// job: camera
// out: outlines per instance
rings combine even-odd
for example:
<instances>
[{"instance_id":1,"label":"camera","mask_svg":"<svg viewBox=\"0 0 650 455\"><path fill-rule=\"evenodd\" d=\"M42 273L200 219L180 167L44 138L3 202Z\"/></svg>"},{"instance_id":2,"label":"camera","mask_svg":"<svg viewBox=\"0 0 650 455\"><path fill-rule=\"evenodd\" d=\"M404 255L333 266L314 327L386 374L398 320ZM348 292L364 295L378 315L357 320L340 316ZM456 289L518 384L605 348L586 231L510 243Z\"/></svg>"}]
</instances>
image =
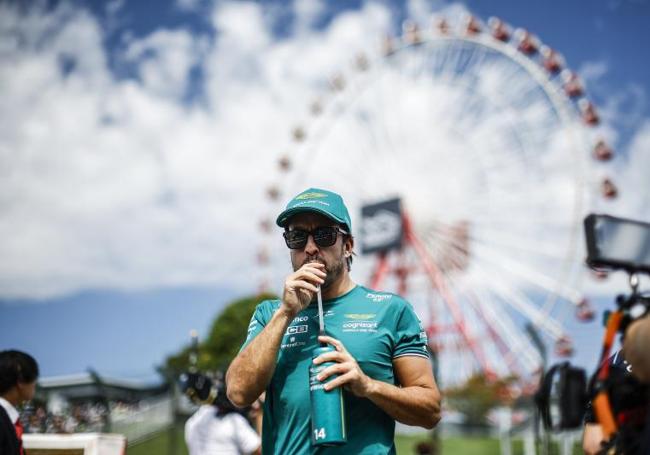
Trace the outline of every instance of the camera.
<instances>
[{"instance_id":1,"label":"camera","mask_svg":"<svg viewBox=\"0 0 650 455\"><path fill-rule=\"evenodd\" d=\"M584 221L587 252L586 264L597 271L624 271L628 273L631 293L617 296L615 310L604 313L605 329L601 358L595 372L588 382L585 371L566 362L554 365L543 375L535 399L545 429L552 432L579 428L586 422L598 423L602 428L605 441L600 453L616 453L631 454L640 453L649 407L649 388L635 379L630 373L630 368L619 352L609 355L617 334L623 340L627 328L633 321L647 315L650 308L650 296L639 291L639 274L650 274L650 224L638 221L598 214L589 214Z\"/></svg>"}]
</instances>

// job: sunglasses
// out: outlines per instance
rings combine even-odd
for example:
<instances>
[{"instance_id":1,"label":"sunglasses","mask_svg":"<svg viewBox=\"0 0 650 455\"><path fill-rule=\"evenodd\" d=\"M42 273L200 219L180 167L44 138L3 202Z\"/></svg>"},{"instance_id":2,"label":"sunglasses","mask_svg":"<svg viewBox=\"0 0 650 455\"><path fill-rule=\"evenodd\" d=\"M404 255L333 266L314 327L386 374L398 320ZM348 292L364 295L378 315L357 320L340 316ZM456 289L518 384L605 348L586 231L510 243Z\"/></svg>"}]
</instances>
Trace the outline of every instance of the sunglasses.
<instances>
[{"instance_id":1,"label":"sunglasses","mask_svg":"<svg viewBox=\"0 0 650 455\"><path fill-rule=\"evenodd\" d=\"M339 233L346 235L349 233L337 227L325 226L323 227L319 227L311 231L297 229L283 232L283 234L287 247L291 249L303 249L306 245L310 234L318 247L328 247L335 244Z\"/></svg>"}]
</instances>

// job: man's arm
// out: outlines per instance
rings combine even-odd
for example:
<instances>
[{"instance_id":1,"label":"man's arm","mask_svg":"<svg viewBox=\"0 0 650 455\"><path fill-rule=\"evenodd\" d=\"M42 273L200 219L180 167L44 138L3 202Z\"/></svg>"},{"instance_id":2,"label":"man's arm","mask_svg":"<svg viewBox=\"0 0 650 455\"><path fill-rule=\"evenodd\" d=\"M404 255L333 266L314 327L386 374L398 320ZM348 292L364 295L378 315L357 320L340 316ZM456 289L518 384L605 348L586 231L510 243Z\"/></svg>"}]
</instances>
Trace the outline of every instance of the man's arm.
<instances>
[{"instance_id":1,"label":"man's arm","mask_svg":"<svg viewBox=\"0 0 650 455\"><path fill-rule=\"evenodd\" d=\"M417 356L404 356L394 359L393 364L396 377L401 387L370 378L361 369L356 361L347 351L340 341L327 336L320 336L319 340L330 344L336 348L335 352L323 354L316 359L317 364L329 361L338 362L320 373L318 380L322 380L333 374L340 375L324 386L327 391L343 385L357 396L368 398L390 416L399 422L409 425L420 426L431 429L440 421L440 405L441 397L431 370L430 362L426 358Z\"/></svg>"},{"instance_id":2,"label":"man's arm","mask_svg":"<svg viewBox=\"0 0 650 455\"><path fill-rule=\"evenodd\" d=\"M623 350L625 358L630 364L632 368L632 374L641 381L646 383L650 382L650 316L645 317L632 323L626 332L623 346Z\"/></svg>"},{"instance_id":3,"label":"man's arm","mask_svg":"<svg viewBox=\"0 0 650 455\"><path fill-rule=\"evenodd\" d=\"M268 385L274 373L278 351L282 338L294 315L281 308L272 315L273 316L262 332L255 337L246 348L239 353L229 367L226 375L227 391L228 398L235 406L244 407L251 405L264 391Z\"/></svg>"},{"instance_id":4,"label":"man's arm","mask_svg":"<svg viewBox=\"0 0 650 455\"><path fill-rule=\"evenodd\" d=\"M235 358L228 369L226 377L228 399L236 406L244 407L253 403L267 387L274 373L278 351L283 337L287 328L294 318L303 308L307 306L317 291L316 285L323 284L325 275L324 265L319 263L308 263L289 276L285 282L282 303L269 322L264 328Z\"/></svg>"}]
</instances>

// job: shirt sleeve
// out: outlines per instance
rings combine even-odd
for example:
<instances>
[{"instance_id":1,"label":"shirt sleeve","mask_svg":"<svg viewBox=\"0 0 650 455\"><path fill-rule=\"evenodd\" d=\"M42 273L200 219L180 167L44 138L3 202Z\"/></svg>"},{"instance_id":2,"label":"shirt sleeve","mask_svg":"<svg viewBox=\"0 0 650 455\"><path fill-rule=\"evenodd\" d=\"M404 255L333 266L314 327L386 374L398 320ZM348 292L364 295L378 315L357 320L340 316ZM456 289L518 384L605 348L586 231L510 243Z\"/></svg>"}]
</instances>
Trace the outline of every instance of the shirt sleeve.
<instances>
[{"instance_id":1,"label":"shirt sleeve","mask_svg":"<svg viewBox=\"0 0 650 455\"><path fill-rule=\"evenodd\" d=\"M198 411L185 423L185 440L189 455L196 455L200 453L200 447L199 449L200 442L197 437L197 433L196 429L198 417Z\"/></svg>"},{"instance_id":2,"label":"shirt sleeve","mask_svg":"<svg viewBox=\"0 0 650 455\"><path fill-rule=\"evenodd\" d=\"M247 336L240 350L240 352L262 331L268 322L272 313L270 309L273 304L269 301L264 301L258 304L250 320L247 332Z\"/></svg>"},{"instance_id":3,"label":"shirt sleeve","mask_svg":"<svg viewBox=\"0 0 650 455\"><path fill-rule=\"evenodd\" d=\"M240 453L247 454L251 454L261 446L261 438L244 417L233 412L232 416L235 427L236 444Z\"/></svg>"},{"instance_id":4,"label":"shirt sleeve","mask_svg":"<svg viewBox=\"0 0 650 455\"><path fill-rule=\"evenodd\" d=\"M405 356L417 356L429 359L429 353L427 347L427 336L418 317L409 303L404 301L401 309L398 315L396 323L395 346L393 352L393 359Z\"/></svg>"}]
</instances>

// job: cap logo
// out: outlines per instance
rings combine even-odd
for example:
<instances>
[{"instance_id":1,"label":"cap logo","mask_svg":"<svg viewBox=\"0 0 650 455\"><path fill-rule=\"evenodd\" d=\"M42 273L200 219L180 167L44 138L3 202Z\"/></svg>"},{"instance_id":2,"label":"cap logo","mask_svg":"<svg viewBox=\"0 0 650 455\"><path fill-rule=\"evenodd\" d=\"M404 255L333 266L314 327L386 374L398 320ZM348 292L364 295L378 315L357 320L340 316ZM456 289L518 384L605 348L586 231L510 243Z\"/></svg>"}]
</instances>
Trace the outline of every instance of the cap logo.
<instances>
[{"instance_id":1,"label":"cap logo","mask_svg":"<svg viewBox=\"0 0 650 455\"><path fill-rule=\"evenodd\" d=\"M327 194L315 192L310 192L299 195L294 199L298 200L311 199L322 198L326 198Z\"/></svg>"}]
</instances>

